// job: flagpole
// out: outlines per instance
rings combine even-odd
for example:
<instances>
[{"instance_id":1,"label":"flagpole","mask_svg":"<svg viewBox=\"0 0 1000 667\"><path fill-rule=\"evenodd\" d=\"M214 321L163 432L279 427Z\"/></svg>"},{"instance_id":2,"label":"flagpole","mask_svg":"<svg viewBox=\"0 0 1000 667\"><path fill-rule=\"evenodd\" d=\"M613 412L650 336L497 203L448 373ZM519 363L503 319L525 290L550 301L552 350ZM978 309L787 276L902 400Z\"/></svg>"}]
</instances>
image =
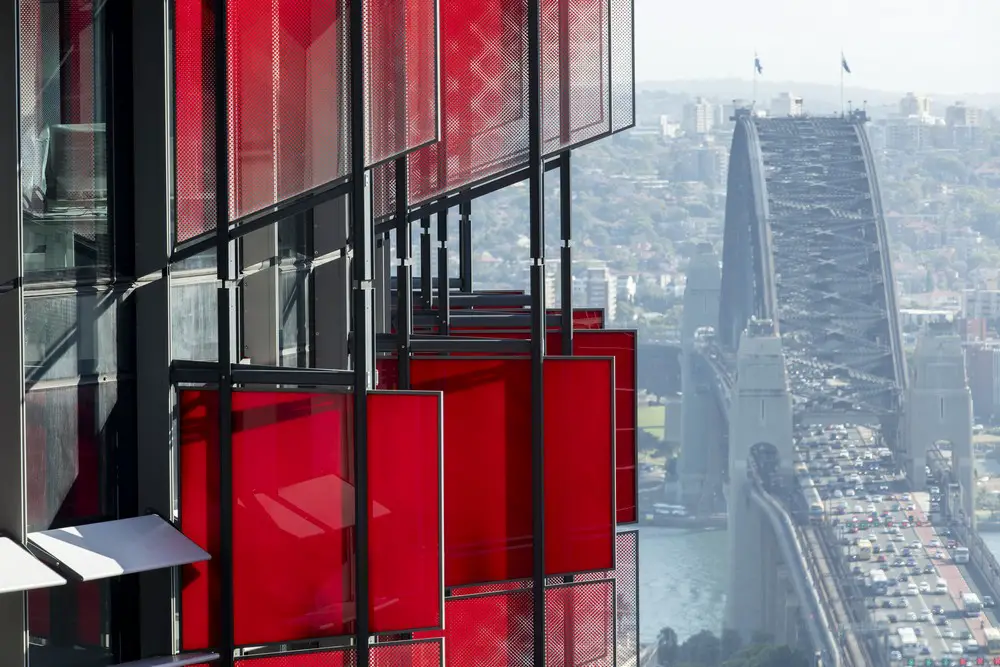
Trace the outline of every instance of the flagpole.
<instances>
[{"instance_id":1,"label":"flagpole","mask_svg":"<svg viewBox=\"0 0 1000 667\"><path fill-rule=\"evenodd\" d=\"M845 70L843 65L844 59L843 51L841 51L840 72L840 97L841 115L843 116L845 111L844 104L844 78Z\"/></svg>"},{"instance_id":2,"label":"flagpole","mask_svg":"<svg viewBox=\"0 0 1000 667\"><path fill-rule=\"evenodd\" d=\"M757 92L758 60L758 55L755 50L753 69L753 84L752 93L751 108L755 107L756 101Z\"/></svg>"}]
</instances>

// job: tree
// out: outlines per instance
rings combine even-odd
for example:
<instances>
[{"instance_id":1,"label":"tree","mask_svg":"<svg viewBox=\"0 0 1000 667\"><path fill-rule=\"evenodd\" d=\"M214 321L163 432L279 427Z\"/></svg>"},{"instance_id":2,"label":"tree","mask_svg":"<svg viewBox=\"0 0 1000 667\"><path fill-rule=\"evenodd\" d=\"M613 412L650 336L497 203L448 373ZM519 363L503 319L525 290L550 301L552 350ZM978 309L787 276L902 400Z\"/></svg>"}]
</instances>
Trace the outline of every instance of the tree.
<instances>
[{"instance_id":1,"label":"tree","mask_svg":"<svg viewBox=\"0 0 1000 667\"><path fill-rule=\"evenodd\" d=\"M743 646L740 635L732 631L724 631L721 638L706 630L698 633L680 644L673 629L665 627L659 633L657 654L658 667L810 667L812 660L808 654L786 645L777 645L764 633L755 633L750 645Z\"/></svg>"},{"instance_id":2,"label":"tree","mask_svg":"<svg viewBox=\"0 0 1000 667\"><path fill-rule=\"evenodd\" d=\"M678 646L678 641L676 633L671 627L665 627L661 629L658 637L657 660L659 667L669 667L674 664L677 658Z\"/></svg>"}]
</instances>

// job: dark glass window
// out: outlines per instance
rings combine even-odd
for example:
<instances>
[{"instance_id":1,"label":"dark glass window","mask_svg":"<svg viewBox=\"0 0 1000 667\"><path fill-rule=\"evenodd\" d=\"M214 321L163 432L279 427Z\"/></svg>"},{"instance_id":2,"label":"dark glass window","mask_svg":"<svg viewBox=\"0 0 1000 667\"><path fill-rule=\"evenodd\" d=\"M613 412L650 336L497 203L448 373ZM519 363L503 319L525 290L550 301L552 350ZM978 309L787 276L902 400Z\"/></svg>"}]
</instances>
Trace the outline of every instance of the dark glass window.
<instances>
[{"instance_id":1,"label":"dark glass window","mask_svg":"<svg viewBox=\"0 0 1000 667\"><path fill-rule=\"evenodd\" d=\"M29 650L29 664L33 667L103 667L114 663L110 643L110 580L88 582L70 582L64 586L28 592Z\"/></svg>"},{"instance_id":2,"label":"dark glass window","mask_svg":"<svg viewBox=\"0 0 1000 667\"><path fill-rule=\"evenodd\" d=\"M106 120L105 31L106 3L89 0L20 0L20 109L24 271L27 279L39 280L110 276L112 268L112 241L108 207L108 165Z\"/></svg>"},{"instance_id":3,"label":"dark glass window","mask_svg":"<svg viewBox=\"0 0 1000 667\"><path fill-rule=\"evenodd\" d=\"M216 361L218 357L218 288L215 281L174 284L171 288L171 336L174 359L201 361Z\"/></svg>"},{"instance_id":4,"label":"dark glass window","mask_svg":"<svg viewBox=\"0 0 1000 667\"><path fill-rule=\"evenodd\" d=\"M279 272L279 342L281 357L281 365L292 367L309 367L310 318L309 297L311 280L309 269L281 268Z\"/></svg>"},{"instance_id":5,"label":"dark glass window","mask_svg":"<svg viewBox=\"0 0 1000 667\"><path fill-rule=\"evenodd\" d=\"M118 401L118 382L109 382L29 391L25 396L27 463L27 507L29 532L115 518L115 468L112 454L118 446L120 437L128 431L129 410ZM134 394L133 388L127 394Z\"/></svg>"},{"instance_id":6,"label":"dark glass window","mask_svg":"<svg viewBox=\"0 0 1000 667\"><path fill-rule=\"evenodd\" d=\"M66 294L25 297L24 309L25 373L28 388L38 382L92 375L103 375L132 370L134 336L131 313L132 302L117 290L92 290Z\"/></svg>"}]
</instances>

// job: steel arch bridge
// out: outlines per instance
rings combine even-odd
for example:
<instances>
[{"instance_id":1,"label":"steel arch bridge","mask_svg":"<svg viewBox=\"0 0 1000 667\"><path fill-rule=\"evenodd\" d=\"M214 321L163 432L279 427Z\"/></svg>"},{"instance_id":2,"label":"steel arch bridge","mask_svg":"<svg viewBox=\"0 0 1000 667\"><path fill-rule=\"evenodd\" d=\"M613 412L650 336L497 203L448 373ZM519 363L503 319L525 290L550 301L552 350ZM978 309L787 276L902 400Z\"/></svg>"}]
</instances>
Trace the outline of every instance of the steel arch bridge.
<instances>
[{"instance_id":1,"label":"steel arch bridge","mask_svg":"<svg viewBox=\"0 0 1000 667\"><path fill-rule=\"evenodd\" d=\"M828 412L862 411L882 418L899 414L906 377L886 228L872 153L864 127L865 112L833 117L758 117L743 109L737 113L729 166L718 340L723 347L734 351L751 317L770 322L782 339L787 370L797 411Z\"/></svg>"}]
</instances>

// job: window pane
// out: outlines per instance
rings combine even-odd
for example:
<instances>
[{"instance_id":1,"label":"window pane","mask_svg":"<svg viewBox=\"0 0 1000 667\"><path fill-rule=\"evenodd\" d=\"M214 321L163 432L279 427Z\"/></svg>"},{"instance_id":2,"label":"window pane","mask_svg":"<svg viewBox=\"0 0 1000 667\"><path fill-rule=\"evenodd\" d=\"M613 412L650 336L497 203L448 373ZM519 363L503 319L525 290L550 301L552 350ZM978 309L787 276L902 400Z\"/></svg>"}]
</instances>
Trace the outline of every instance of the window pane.
<instances>
[{"instance_id":1,"label":"window pane","mask_svg":"<svg viewBox=\"0 0 1000 667\"><path fill-rule=\"evenodd\" d=\"M28 592L29 662L32 667L100 667L113 664L113 657L109 646L110 624L110 581L72 582L57 588Z\"/></svg>"},{"instance_id":2,"label":"window pane","mask_svg":"<svg viewBox=\"0 0 1000 667\"><path fill-rule=\"evenodd\" d=\"M26 393L27 493L28 531L36 531L114 516L114 485L112 455L119 437L126 432L126 405L118 406L118 383L105 383L32 391ZM134 395L134 385L127 383L127 395Z\"/></svg>"},{"instance_id":3,"label":"window pane","mask_svg":"<svg viewBox=\"0 0 1000 667\"><path fill-rule=\"evenodd\" d=\"M171 327L172 355L174 359L201 361L215 361L218 357L218 331L217 286L214 282L176 284L171 287Z\"/></svg>"},{"instance_id":4,"label":"window pane","mask_svg":"<svg viewBox=\"0 0 1000 667\"><path fill-rule=\"evenodd\" d=\"M310 318L309 297L309 271L305 269L283 268L279 273L279 345L281 353L282 366L309 367L309 322Z\"/></svg>"},{"instance_id":5,"label":"window pane","mask_svg":"<svg viewBox=\"0 0 1000 667\"><path fill-rule=\"evenodd\" d=\"M131 330L131 302L119 292L109 291L73 294L50 297L29 297L25 299L24 309L25 373L28 386L41 381L70 378L82 375L110 374L131 370L134 339Z\"/></svg>"},{"instance_id":6,"label":"window pane","mask_svg":"<svg viewBox=\"0 0 1000 667\"><path fill-rule=\"evenodd\" d=\"M110 226L108 216L108 166L106 146L104 52L104 4L86 0L20 0L20 34L21 66L20 81L22 193L25 275L34 280L110 274L112 260Z\"/></svg>"}]
</instances>

